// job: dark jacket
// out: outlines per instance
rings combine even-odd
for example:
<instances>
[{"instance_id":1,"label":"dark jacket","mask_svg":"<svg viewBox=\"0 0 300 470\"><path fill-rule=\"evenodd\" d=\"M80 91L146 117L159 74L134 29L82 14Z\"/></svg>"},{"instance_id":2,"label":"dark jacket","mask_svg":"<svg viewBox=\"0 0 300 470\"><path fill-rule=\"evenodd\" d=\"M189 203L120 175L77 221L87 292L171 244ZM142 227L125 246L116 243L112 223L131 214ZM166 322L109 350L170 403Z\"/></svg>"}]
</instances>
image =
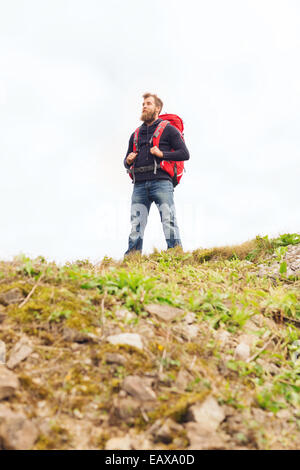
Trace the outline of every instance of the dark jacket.
<instances>
[{"instance_id":1,"label":"dark jacket","mask_svg":"<svg viewBox=\"0 0 300 470\"><path fill-rule=\"evenodd\" d=\"M151 126L147 126L144 122L140 128L138 139L138 154L134 162L134 166L135 168L153 165L155 158L158 165L156 174L152 171L141 173L135 173L135 181L141 181L157 179L167 179L171 181L173 180L165 171L160 168L159 163L162 160L184 161L190 158L188 150L180 135L180 132L172 125L167 125L161 136L159 144L159 148L163 153L163 158L154 157L150 152L150 148L153 146L150 141L161 119L157 119ZM127 170L131 166L126 163L126 158L133 150L133 142L134 132L130 138L127 154L124 160L124 165ZM174 148L174 152L170 150Z\"/></svg>"}]
</instances>

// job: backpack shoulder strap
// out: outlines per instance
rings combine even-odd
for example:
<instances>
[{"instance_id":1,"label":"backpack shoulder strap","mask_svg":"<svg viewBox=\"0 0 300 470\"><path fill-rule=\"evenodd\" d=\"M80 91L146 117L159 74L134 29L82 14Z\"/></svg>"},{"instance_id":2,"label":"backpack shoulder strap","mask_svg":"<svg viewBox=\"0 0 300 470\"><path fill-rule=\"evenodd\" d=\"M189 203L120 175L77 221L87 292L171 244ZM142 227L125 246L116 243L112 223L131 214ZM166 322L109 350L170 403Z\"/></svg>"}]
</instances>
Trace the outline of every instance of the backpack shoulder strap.
<instances>
[{"instance_id":1,"label":"backpack shoulder strap","mask_svg":"<svg viewBox=\"0 0 300 470\"><path fill-rule=\"evenodd\" d=\"M133 152L136 153L138 152L138 139L140 127L139 127L135 130L134 134L133 143Z\"/></svg>"},{"instance_id":2,"label":"backpack shoulder strap","mask_svg":"<svg viewBox=\"0 0 300 470\"><path fill-rule=\"evenodd\" d=\"M160 122L157 127L153 134L152 141L151 143L155 146L159 147L159 142L162 134L164 130L169 123L169 121L165 120L164 120Z\"/></svg>"}]
</instances>

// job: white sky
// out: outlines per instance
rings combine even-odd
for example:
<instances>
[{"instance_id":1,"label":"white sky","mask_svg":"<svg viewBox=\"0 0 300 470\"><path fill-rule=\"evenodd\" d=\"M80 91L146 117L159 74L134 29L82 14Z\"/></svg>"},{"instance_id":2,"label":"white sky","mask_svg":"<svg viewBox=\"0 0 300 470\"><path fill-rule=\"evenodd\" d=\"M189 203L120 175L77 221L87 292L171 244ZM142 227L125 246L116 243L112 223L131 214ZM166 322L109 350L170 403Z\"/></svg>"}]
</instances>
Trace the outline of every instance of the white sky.
<instances>
[{"instance_id":1,"label":"white sky","mask_svg":"<svg viewBox=\"0 0 300 470\"><path fill-rule=\"evenodd\" d=\"M133 186L122 164L130 135L140 123L142 95L146 90L156 93L164 100L164 111L180 115L185 123L185 136L190 155L182 181L175 191L176 209L183 245L186 250L242 242L259 235L276 236L283 232L300 232L299 189L300 120L300 3L296 0L166 0L162 1L120 0L0 0L0 102L1 210L0 259L8 259L22 252L33 257L40 255L61 262L87 258L96 263L105 255L120 259L127 248L130 225L130 201ZM157 209L153 204L145 234L144 253L167 248Z\"/></svg>"}]
</instances>

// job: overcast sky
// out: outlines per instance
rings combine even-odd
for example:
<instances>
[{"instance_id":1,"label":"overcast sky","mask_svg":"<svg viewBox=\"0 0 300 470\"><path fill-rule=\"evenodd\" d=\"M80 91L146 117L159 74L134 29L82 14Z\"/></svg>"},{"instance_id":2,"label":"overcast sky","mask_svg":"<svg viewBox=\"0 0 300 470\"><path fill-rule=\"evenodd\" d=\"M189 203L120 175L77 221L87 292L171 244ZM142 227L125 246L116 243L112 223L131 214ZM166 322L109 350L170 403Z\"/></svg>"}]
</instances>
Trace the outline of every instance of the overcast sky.
<instances>
[{"instance_id":1,"label":"overcast sky","mask_svg":"<svg viewBox=\"0 0 300 470\"><path fill-rule=\"evenodd\" d=\"M130 203L133 186L122 164L130 135L140 123L142 94L147 91L157 93L165 103L163 111L180 115L185 122L185 138L190 154L182 180L174 192L178 222L185 250L244 242L258 235L276 236L281 233L300 232L299 190L300 120L300 4L297 0L153 0L149 2L138 0L9 0L0 0L0 102L1 210L0 259L9 259L21 253L34 257L40 255L60 263L85 258L97 263L106 255L120 260L126 250L130 228ZM167 248L157 209L153 204L144 237L144 253Z\"/></svg>"}]
</instances>

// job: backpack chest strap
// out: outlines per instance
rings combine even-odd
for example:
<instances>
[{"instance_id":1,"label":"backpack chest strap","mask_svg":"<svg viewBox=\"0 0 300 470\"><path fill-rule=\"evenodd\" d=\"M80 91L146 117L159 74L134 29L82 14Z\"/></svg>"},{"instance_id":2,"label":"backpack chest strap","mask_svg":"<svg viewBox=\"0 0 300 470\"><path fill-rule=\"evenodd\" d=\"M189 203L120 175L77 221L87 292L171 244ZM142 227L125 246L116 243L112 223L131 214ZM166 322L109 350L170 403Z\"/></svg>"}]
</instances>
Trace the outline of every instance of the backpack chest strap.
<instances>
[{"instance_id":1,"label":"backpack chest strap","mask_svg":"<svg viewBox=\"0 0 300 470\"><path fill-rule=\"evenodd\" d=\"M159 147L159 144L161 136L164 130L169 123L169 121L165 120L160 122L154 132L152 137L150 141L150 144L154 144L152 145L155 146Z\"/></svg>"},{"instance_id":2,"label":"backpack chest strap","mask_svg":"<svg viewBox=\"0 0 300 470\"><path fill-rule=\"evenodd\" d=\"M139 127L135 130L133 140L133 152L136 153L138 152L138 139L140 127Z\"/></svg>"}]
</instances>

